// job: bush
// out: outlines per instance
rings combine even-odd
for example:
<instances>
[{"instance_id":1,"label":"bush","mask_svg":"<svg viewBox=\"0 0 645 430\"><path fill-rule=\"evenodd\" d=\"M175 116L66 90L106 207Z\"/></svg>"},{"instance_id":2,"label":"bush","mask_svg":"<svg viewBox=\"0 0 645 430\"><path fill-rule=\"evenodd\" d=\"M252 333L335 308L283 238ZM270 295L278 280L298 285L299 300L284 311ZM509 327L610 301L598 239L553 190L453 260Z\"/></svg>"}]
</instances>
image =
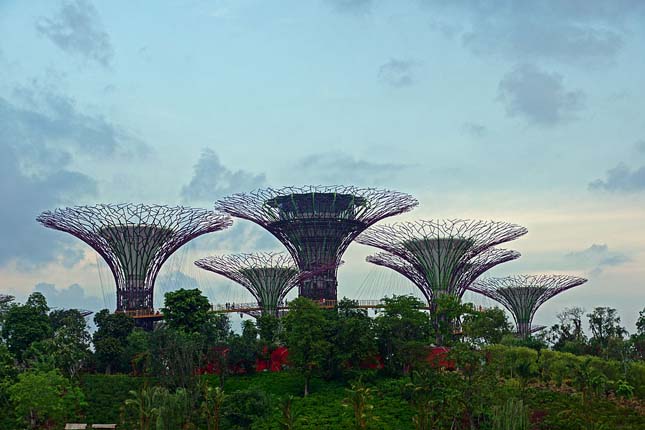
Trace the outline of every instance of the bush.
<instances>
[{"instance_id":1,"label":"bush","mask_svg":"<svg viewBox=\"0 0 645 430\"><path fill-rule=\"evenodd\" d=\"M230 428L235 429L250 429L252 424L259 419L269 415L271 408L271 403L269 398L265 392L257 389L251 389L231 393L225 398L223 406L223 412L224 418Z\"/></svg>"},{"instance_id":2,"label":"bush","mask_svg":"<svg viewBox=\"0 0 645 430\"><path fill-rule=\"evenodd\" d=\"M143 386L145 379L141 378L124 375L105 375L99 374L93 375L83 375L80 382L81 388L85 395L87 406L86 420L90 423L118 423L120 420L120 414L121 408L124 402L129 396L129 392L133 390L137 391Z\"/></svg>"}]
</instances>

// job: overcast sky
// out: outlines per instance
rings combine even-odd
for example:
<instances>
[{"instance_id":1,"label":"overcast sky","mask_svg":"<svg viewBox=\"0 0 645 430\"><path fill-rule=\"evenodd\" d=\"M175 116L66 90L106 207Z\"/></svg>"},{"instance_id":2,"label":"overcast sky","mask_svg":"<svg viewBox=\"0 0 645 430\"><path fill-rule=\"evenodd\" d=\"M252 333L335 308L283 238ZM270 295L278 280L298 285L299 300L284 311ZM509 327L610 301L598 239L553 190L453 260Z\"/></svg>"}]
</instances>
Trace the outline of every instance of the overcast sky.
<instances>
[{"instance_id":1,"label":"overcast sky","mask_svg":"<svg viewBox=\"0 0 645 430\"><path fill-rule=\"evenodd\" d=\"M522 258L494 269L493 275L524 273L569 273L588 277L590 282L550 300L536 316L536 323L553 324L555 314L565 306L615 306L630 332L639 311L645 306L645 119L645 2L637 0L453 1L430 0L192 1L2 1L0 9L0 291L23 299L34 290L45 292L52 306L114 307L114 287L108 270L92 250L71 236L42 228L33 220L41 211L67 205L121 202L182 204L210 208L218 197L263 186L337 184L390 188L415 194L421 206L399 219L480 218L514 222L526 226L530 234L506 246L522 252ZM240 221L230 231L212 234L179 251L162 270L155 299L176 286L199 286L216 302L245 300L242 288L192 267L192 259L209 254L275 249L281 246L254 225ZM339 295L365 299L413 291L399 276L363 262L370 249L353 243L340 270Z\"/></svg>"}]
</instances>

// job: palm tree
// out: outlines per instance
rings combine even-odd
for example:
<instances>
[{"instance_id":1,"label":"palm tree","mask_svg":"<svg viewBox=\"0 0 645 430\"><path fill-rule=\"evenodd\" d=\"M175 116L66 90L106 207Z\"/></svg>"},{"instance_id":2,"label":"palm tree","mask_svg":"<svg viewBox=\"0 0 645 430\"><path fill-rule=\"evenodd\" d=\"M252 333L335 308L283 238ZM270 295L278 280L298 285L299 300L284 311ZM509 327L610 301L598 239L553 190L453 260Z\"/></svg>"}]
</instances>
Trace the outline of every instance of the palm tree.
<instances>
[{"instance_id":1,"label":"palm tree","mask_svg":"<svg viewBox=\"0 0 645 430\"><path fill-rule=\"evenodd\" d=\"M156 398L157 390L148 388L144 386L140 391L135 391L133 390L129 391L131 398L125 400L125 405L133 407L137 410L139 422L139 430L150 430L153 419L159 412L156 406Z\"/></svg>"}]
</instances>

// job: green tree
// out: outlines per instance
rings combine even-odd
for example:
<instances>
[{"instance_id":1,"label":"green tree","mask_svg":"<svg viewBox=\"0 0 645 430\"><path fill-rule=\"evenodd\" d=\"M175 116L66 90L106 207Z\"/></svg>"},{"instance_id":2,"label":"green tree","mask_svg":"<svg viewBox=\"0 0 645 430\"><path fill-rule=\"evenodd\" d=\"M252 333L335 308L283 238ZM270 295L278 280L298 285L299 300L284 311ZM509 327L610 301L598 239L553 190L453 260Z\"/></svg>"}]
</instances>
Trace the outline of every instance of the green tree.
<instances>
[{"instance_id":1,"label":"green tree","mask_svg":"<svg viewBox=\"0 0 645 430\"><path fill-rule=\"evenodd\" d=\"M227 396L225 399L222 411L227 425L223 428L235 430L250 429L253 424L266 416L271 409L270 404L270 399L264 391L258 390L249 390L236 391Z\"/></svg>"},{"instance_id":2,"label":"green tree","mask_svg":"<svg viewBox=\"0 0 645 430\"><path fill-rule=\"evenodd\" d=\"M641 360L645 360L645 308L639 313L639 317L636 323L636 333L633 334L630 339L632 346L634 355L636 359Z\"/></svg>"},{"instance_id":3,"label":"green tree","mask_svg":"<svg viewBox=\"0 0 645 430\"><path fill-rule=\"evenodd\" d=\"M146 375L149 370L151 358L150 349L150 343L151 333L139 328L135 328L128 336L126 339L126 345L124 349L124 355L129 360L131 368L132 374L136 376Z\"/></svg>"},{"instance_id":4,"label":"green tree","mask_svg":"<svg viewBox=\"0 0 645 430\"><path fill-rule=\"evenodd\" d=\"M49 315L52 327L54 331L53 337L49 341L52 347L54 363L64 374L72 378L76 377L85 362L89 356L90 335L87 329L86 321L82 314L76 309L58 310L52 311Z\"/></svg>"},{"instance_id":5,"label":"green tree","mask_svg":"<svg viewBox=\"0 0 645 430\"><path fill-rule=\"evenodd\" d=\"M150 430L153 423L159 412L158 405L159 387L152 388L145 386L138 391L133 390L129 391L130 397L124 401L125 407L135 411L139 426L139 430Z\"/></svg>"},{"instance_id":6,"label":"green tree","mask_svg":"<svg viewBox=\"0 0 645 430\"><path fill-rule=\"evenodd\" d=\"M291 395L287 395L287 396L281 399L280 410L281 416L278 422L282 430L293 430L295 427L296 419L298 414L294 411L294 407L293 402L295 397Z\"/></svg>"},{"instance_id":7,"label":"green tree","mask_svg":"<svg viewBox=\"0 0 645 430\"><path fill-rule=\"evenodd\" d=\"M624 358L624 338L627 333L624 327L620 325L621 320L615 308L604 307L596 307L591 313L587 314L589 321L589 325L592 335L590 342L593 351L598 355L606 359L610 358L619 359Z\"/></svg>"},{"instance_id":8,"label":"green tree","mask_svg":"<svg viewBox=\"0 0 645 430\"><path fill-rule=\"evenodd\" d=\"M228 358L230 364L244 369L245 373L253 373L255 370L255 363L259 350L258 335L258 331L252 320L244 320L242 323L242 336L230 335L228 343L230 349Z\"/></svg>"},{"instance_id":9,"label":"green tree","mask_svg":"<svg viewBox=\"0 0 645 430\"><path fill-rule=\"evenodd\" d=\"M510 334L510 324L506 314L502 309L495 307L493 308L477 309L471 304L465 304L465 312L462 316L462 331L465 339L471 343L477 345L495 344L500 343L504 336Z\"/></svg>"},{"instance_id":10,"label":"green tree","mask_svg":"<svg viewBox=\"0 0 645 430\"><path fill-rule=\"evenodd\" d=\"M305 378L304 395L308 396L311 377L319 370L320 366L330 351L330 344L325 338L326 327L325 329L326 320L322 309L308 298L300 297L290 302L290 311L285 318L285 332L286 342L289 349L289 359L291 363Z\"/></svg>"},{"instance_id":11,"label":"green tree","mask_svg":"<svg viewBox=\"0 0 645 430\"><path fill-rule=\"evenodd\" d=\"M210 320L208 322L205 326L203 332L206 337L206 340L209 345L220 344L225 343L232 333L230 319L227 314L211 314Z\"/></svg>"},{"instance_id":12,"label":"green tree","mask_svg":"<svg viewBox=\"0 0 645 430\"><path fill-rule=\"evenodd\" d=\"M468 421L470 429L474 430L480 426L484 420L485 412L494 399L491 389L498 381L489 370L486 365L486 359L484 354L481 349L477 349L465 343L460 343L451 349L450 356L455 362L456 366L459 371L460 377L456 378L452 381L452 388L456 389L460 394L455 398L460 404L463 415Z\"/></svg>"},{"instance_id":13,"label":"green tree","mask_svg":"<svg viewBox=\"0 0 645 430\"><path fill-rule=\"evenodd\" d=\"M470 307L462 304L460 298L452 295L439 292L433 297L433 301L431 305L430 317L432 322L433 336L435 341L435 345L444 346L451 346L456 340L455 334L461 315L470 310Z\"/></svg>"},{"instance_id":14,"label":"green tree","mask_svg":"<svg viewBox=\"0 0 645 430\"><path fill-rule=\"evenodd\" d=\"M11 296L5 296L4 298L0 297L0 336L2 332L2 329L7 313L11 307L16 306L13 302L14 298Z\"/></svg>"},{"instance_id":15,"label":"green tree","mask_svg":"<svg viewBox=\"0 0 645 430\"><path fill-rule=\"evenodd\" d=\"M199 333L188 333L167 328L162 328L154 331L151 336L150 341L151 368L153 376L157 377L163 385L172 390L179 388L187 389L191 393L196 393L198 381L196 371L203 366L205 337Z\"/></svg>"},{"instance_id":16,"label":"green tree","mask_svg":"<svg viewBox=\"0 0 645 430\"><path fill-rule=\"evenodd\" d=\"M259 334L260 340L264 343L268 345L279 343L281 339L281 326L280 319L274 315L266 313L257 318L257 326Z\"/></svg>"},{"instance_id":17,"label":"green tree","mask_svg":"<svg viewBox=\"0 0 645 430\"><path fill-rule=\"evenodd\" d=\"M557 315L558 323L552 326L547 334L547 338L553 349L559 351L577 354L582 354L586 353L588 349L587 344L587 338L583 330L583 323L582 318L584 315L584 309L579 307L566 308Z\"/></svg>"},{"instance_id":18,"label":"green tree","mask_svg":"<svg viewBox=\"0 0 645 430\"><path fill-rule=\"evenodd\" d=\"M11 352L21 361L24 354L32 343L50 338L52 335L52 329L50 321L47 315L48 309L44 296L39 293L33 293L29 297L25 305L18 305L10 307L6 314L2 329L2 336Z\"/></svg>"},{"instance_id":19,"label":"green tree","mask_svg":"<svg viewBox=\"0 0 645 430\"><path fill-rule=\"evenodd\" d=\"M162 387L156 387L156 393L154 397L157 413L155 423L155 430L166 430L189 429L194 428L192 424L193 408L193 397L187 390L180 388L173 393Z\"/></svg>"},{"instance_id":20,"label":"green tree","mask_svg":"<svg viewBox=\"0 0 645 430\"><path fill-rule=\"evenodd\" d=\"M15 359L4 343L0 342L0 411L10 411L12 407L9 400L8 388L13 384L17 377L19 370L15 363ZM0 413L0 428L10 428L13 424L12 419L14 418L8 413Z\"/></svg>"},{"instance_id":21,"label":"green tree","mask_svg":"<svg viewBox=\"0 0 645 430\"><path fill-rule=\"evenodd\" d=\"M10 399L13 405L14 411L19 423L31 429L54 428L62 423L69 417L74 417L78 415L81 408L85 405L83 393L79 388L74 386L55 369L47 372L37 371L28 371L18 375L18 381L8 389Z\"/></svg>"},{"instance_id":22,"label":"green tree","mask_svg":"<svg viewBox=\"0 0 645 430\"><path fill-rule=\"evenodd\" d=\"M344 400L344 405L352 408L354 425L355 429L359 430L363 430L367 429L369 425L378 419L373 414L374 405L373 404L373 389L365 386L360 379L356 382L351 384L351 388L345 390L347 394L346 398Z\"/></svg>"},{"instance_id":23,"label":"green tree","mask_svg":"<svg viewBox=\"0 0 645 430\"><path fill-rule=\"evenodd\" d=\"M164 315L164 319L168 327L172 329L181 330L187 333L193 333L202 332L211 319L211 306L206 296L203 295L199 289L192 289L188 290L182 289L165 293L164 307L162 311Z\"/></svg>"},{"instance_id":24,"label":"green tree","mask_svg":"<svg viewBox=\"0 0 645 430\"><path fill-rule=\"evenodd\" d=\"M204 383L203 401L201 406L207 422L208 430L219 430L222 418L222 409L226 396L223 390L219 387L211 387Z\"/></svg>"},{"instance_id":25,"label":"green tree","mask_svg":"<svg viewBox=\"0 0 645 430\"><path fill-rule=\"evenodd\" d=\"M50 309L48 305L45 297L42 293L34 292L28 298L25 305L35 309L40 313L44 314L48 313Z\"/></svg>"},{"instance_id":26,"label":"green tree","mask_svg":"<svg viewBox=\"0 0 645 430\"><path fill-rule=\"evenodd\" d=\"M357 308L358 302L344 298L338 303L337 310L338 314L335 334L332 340L335 352L334 354L344 367L348 366L353 368L357 368L366 361L374 360L378 351L373 324L373 320L369 317L366 309Z\"/></svg>"},{"instance_id":27,"label":"green tree","mask_svg":"<svg viewBox=\"0 0 645 430\"><path fill-rule=\"evenodd\" d=\"M95 357L99 368L104 370L108 374L114 371L119 371L123 372L128 371L129 367L128 358L124 355L125 350L126 340L135 327L134 320L124 313L110 313L106 308L94 315L94 321L97 329L92 338L95 350Z\"/></svg>"},{"instance_id":28,"label":"green tree","mask_svg":"<svg viewBox=\"0 0 645 430\"><path fill-rule=\"evenodd\" d=\"M418 299L412 296L395 296L391 298L384 298L384 308L374 320L374 324L379 352L387 367L391 373L401 374L410 369L423 358L429 342L431 330L431 324L428 314L422 311L423 303Z\"/></svg>"},{"instance_id":29,"label":"green tree","mask_svg":"<svg viewBox=\"0 0 645 430\"><path fill-rule=\"evenodd\" d=\"M456 428L457 418L461 411L458 400L461 396L458 376L433 367L428 367L420 371L414 371L415 375L411 382L407 386L407 397L415 411L415 415L412 420L415 430L429 430L443 428Z\"/></svg>"},{"instance_id":30,"label":"green tree","mask_svg":"<svg viewBox=\"0 0 645 430\"><path fill-rule=\"evenodd\" d=\"M496 406L493 410L493 417L492 430L527 430L530 428L529 409L521 400L511 398L505 403L500 406Z\"/></svg>"}]
</instances>

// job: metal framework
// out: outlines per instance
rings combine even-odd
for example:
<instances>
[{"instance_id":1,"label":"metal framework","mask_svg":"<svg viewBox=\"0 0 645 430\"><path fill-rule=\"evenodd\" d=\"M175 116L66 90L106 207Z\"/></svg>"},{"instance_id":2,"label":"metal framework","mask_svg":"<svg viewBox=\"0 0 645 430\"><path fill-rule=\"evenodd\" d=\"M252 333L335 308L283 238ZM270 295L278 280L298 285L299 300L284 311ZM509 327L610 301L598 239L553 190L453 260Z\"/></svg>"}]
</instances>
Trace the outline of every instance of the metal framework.
<instances>
[{"instance_id":1,"label":"metal framework","mask_svg":"<svg viewBox=\"0 0 645 430\"><path fill-rule=\"evenodd\" d=\"M468 289L497 301L507 308L512 314L516 324L517 332L520 336L526 338L532 333L539 330L539 326L533 327L532 320L538 308L549 299L562 292L585 283L588 279L566 275L517 275L503 278L490 278L479 280L470 285Z\"/></svg>"},{"instance_id":2,"label":"metal framework","mask_svg":"<svg viewBox=\"0 0 645 430\"><path fill-rule=\"evenodd\" d=\"M195 265L201 268L221 275L241 285L249 291L257 301L262 314L270 314L278 316L278 309L285 306L284 299L288 292L305 279L313 276L316 272L301 272L291 257L285 253L257 253L255 254L238 254L206 257L195 261Z\"/></svg>"},{"instance_id":3,"label":"metal framework","mask_svg":"<svg viewBox=\"0 0 645 430\"><path fill-rule=\"evenodd\" d=\"M380 248L386 252L367 258L369 262L392 268L412 280L421 290L429 303L440 293L461 297L466 287L487 270L498 264L518 258L519 252L492 248L496 245L513 240L527 233L527 229L517 225L503 222L472 220L448 219L446 220L424 220L375 226L362 233L356 240L359 243Z\"/></svg>"},{"instance_id":4,"label":"metal framework","mask_svg":"<svg viewBox=\"0 0 645 430\"><path fill-rule=\"evenodd\" d=\"M153 309L153 295L155 280L163 264L176 250L189 241L206 233L218 231L229 227L232 223L230 216L202 209L139 204L126 204L106 205L102 204L94 206L78 206L43 212L37 219L43 226L69 233L85 242L104 258L111 270L115 280L117 292L117 311Z\"/></svg>"},{"instance_id":5,"label":"metal framework","mask_svg":"<svg viewBox=\"0 0 645 430\"><path fill-rule=\"evenodd\" d=\"M489 248L478 255L456 270L451 275L448 281L446 289L441 290L447 293L461 298L469 286L482 274L496 265L516 259L522 255L519 252L510 250L495 248ZM411 263L396 255L386 252L381 252L374 255L368 256L365 261L394 270L407 278L417 286L429 303L432 303L433 292L435 288L431 278L429 279L424 271L420 270L418 266Z\"/></svg>"},{"instance_id":6,"label":"metal framework","mask_svg":"<svg viewBox=\"0 0 645 430\"><path fill-rule=\"evenodd\" d=\"M217 202L214 208L234 216L254 222L266 229L282 242L292 256L300 270L304 272L313 271L322 266L329 267L300 283L299 294L315 300L337 300L337 269L343 254L351 242L362 232L371 225L382 219L408 211L417 205L419 201L407 194L388 190L364 189L347 186L306 186L259 190L249 193L232 195Z\"/></svg>"}]
</instances>

